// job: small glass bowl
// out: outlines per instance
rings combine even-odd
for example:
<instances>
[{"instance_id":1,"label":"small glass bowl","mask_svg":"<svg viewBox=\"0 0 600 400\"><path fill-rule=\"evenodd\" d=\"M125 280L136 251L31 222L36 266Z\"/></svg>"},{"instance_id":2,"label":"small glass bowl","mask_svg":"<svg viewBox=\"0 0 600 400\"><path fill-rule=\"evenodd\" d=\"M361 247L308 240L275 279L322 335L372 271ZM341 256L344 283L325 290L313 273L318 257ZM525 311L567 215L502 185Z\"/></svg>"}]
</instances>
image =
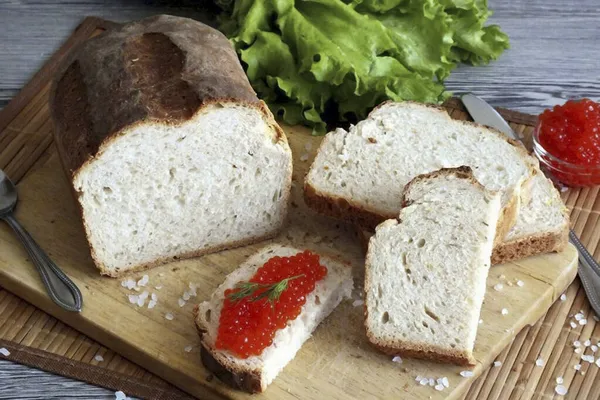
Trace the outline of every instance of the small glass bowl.
<instances>
[{"instance_id":1,"label":"small glass bowl","mask_svg":"<svg viewBox=\"0 0 600 400\"><path fill-rule=\"evenodd\" d=\"M571 187L587 187L600 185L600 165L596 166L587 166L577 165L560 159L547 151L541 144L539 140L539 134L541 125L539 121L533 133L533 152L539 160L542 169L549 173L558 182Z\"/></svg>"}]
</instances>

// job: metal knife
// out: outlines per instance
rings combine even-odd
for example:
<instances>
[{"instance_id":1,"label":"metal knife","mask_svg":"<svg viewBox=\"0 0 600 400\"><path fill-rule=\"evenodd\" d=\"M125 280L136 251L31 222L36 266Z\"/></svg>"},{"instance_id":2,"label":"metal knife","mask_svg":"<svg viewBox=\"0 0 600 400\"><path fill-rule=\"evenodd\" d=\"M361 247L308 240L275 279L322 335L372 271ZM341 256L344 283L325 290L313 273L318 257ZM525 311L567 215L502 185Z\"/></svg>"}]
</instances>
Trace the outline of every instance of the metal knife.
<instances>
[{"instance_id":1,"label":"metal knife","mask_svg":"<svg viewBox=\"0 0 600 400\"><path fill-rule=\"evenodd\" d=\"M600 266L588 251L577 236L575 232L571 229L569 233L569 240L578 249L579 258L578 273L590 303L596 314L600 316ZM461 98L464 105L475 122L494 128L502 132L507 136L513 139L522 141L510 127L506 120L490 105L482 99L472 94L465 94Z\"/></svg>"}]
</instances>

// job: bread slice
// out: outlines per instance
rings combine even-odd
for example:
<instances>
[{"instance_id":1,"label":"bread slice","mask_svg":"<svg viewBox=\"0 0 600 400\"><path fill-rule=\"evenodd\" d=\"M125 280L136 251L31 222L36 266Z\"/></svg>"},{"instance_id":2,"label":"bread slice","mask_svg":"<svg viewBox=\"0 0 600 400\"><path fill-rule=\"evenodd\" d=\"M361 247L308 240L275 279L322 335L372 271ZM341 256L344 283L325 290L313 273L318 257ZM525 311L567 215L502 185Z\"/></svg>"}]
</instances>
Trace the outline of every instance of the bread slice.
<instances>
[{"instance_id":1,"label":"bread slice","mask_svg":"<svg viewBox=\"0 0 600 400\"><path fill-rule=\"evenodd\" d=\"M287 326L276 333L273 344L265 349L260 356L252 356L246 359L241 359L227 351L215 349L215 345L225 290L234 287L236 283L250 279L257 269L274 256L286 257L294 255L302 251L294 248L277 245L272 245L262 249L252 256L237 269L227 276L224 281L215 291L209 300L202 303L196 309L195 322L201 337L202 348L201 355L203 364L224 382L236 388L252 393L264 391L279 373L294 357L304 342L309 339L313 331L335 308L345 298L349 298L353 287L351 269L348 265L330 258L321 256L320 261L328 270L327 275L317 283L314 290L308 296L299 316L295 320L288 322Z\"/></svg>"},{"instance_id":2,"label":"bread slice","mask_svg":"<svg viewBox=\"0 0 600 400\"><path fill-rule=\"evenodd\" d=\"M500 193L488 191L476 181L469 167L445 169L416 177L406 186L402 201L403 206L397 219L388 220L379 225L370 241L366 260L365 283L366 328L369 341L386 353L465 365L474 365L473 350L489 267L496 225L501 209Z\"/></svg>"},{"instance_id":3,"label":"bread slice","mask_svg":"<svg viewBox=\"0 0 600 400\"><path fill-rule=\"evenodd\" d=\"M558 191L553 184L540 170L536 168L536 173L531 182L530 201L522 203L518 213L518 217L516 223L508 233L503 241L495 246L492 255L492 265L499 264L524 258L533 255L563 250L568 243L569 225L568 211L562 200Z\"/></svg>"},{"instance_id":4,"label":"bread slice","mask_svg":"<svg viewBox=\"0 0 600 400\"><path fill-rule=\"evenodd\" d=\"M339 128L325 137L305 179L305 198L308 205L320 212L371 228L384 220L397 216L404 186L417 175L449 167L470 166L476 179L488 189L500 192L503 209L498 226L497 236L500 241L515 223L520 199L528 195L521 190L533 174L534 163L520 143L512 141L499 132L470 122L453 120L442 108L410 102L393 103L387 102L374 109L366 120L360 122L348 131Z\"/></svg>"},{"instance_id":5,"label":"bread slice","mask_svg":"<svg viewBox=\"0 0 600 400\"><path fill-rule=\"evenodd\" d=\"M257 98L249 83L234 51L226 37L216 30L194 20L163 15L131 23L112 29L84 43L65 64L52 89L51 107L55 128L55 142L81 210L83 223L94 261L103 275L118 276L175 259L189 257L253 242L274 236L284 223L291 183L292 157L286 138L264 103Z\"/></svg>"}]
</instances>

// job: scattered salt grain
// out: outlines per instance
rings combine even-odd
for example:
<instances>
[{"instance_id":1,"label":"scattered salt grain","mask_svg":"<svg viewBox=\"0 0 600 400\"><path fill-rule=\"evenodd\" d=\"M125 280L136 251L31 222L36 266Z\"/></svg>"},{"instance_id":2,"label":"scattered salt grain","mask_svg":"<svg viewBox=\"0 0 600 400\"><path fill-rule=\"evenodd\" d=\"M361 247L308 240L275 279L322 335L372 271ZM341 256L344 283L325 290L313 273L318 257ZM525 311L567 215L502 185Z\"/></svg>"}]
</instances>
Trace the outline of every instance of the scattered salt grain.
<instances>
[{"instance_id":1,"label":"scattered salt grain","mask_svg":"<svg viewBox=\"0 0 600 400\"><path fill-rule=\"evenodd\" d=\"M599 368L600 366L600 358L599 358L597 359L596 359L595 363Z\"/></svg>"},{"instance_id":2,"label":"scattered salt grain","mask_svg":"<svg viewBox=\"0 0 600 400\"><path fill-rule=\"evenodd\" d=\"M188 353L192 351L193 347L194 346L189 345L185 347L184 350L184 351Z\"/></svg>"},{"instance_id":3,"label":"scattered salt grain","mask_svg":"<svg viewBox=\"0 0 600 400\"><path fill-rule=\"evenodd\" d=\"M589 347L591 345L591 341L589 339L585 341L584 344L585 347Z\"/></svg>"},{"instance_id":4,"label":"scattered salt grain","mask_svg":"<svg viewBox=\"0 0 600 400\"><path fill-rule=\"evenodd\" d=\"M598 350L598 346L596 345L591 345L591 347L590 347L592 352L597 352Z\"/></svg>"},{"instance_id":5,"label":"scattered salt grain","mask_svg":"<svg viewBox=\"0 0 600 400\"><path fill-rule=\"evenodd\" d=\"M442 385L446 387L447 389L449 386L449 381L447 377L442 377L441 381Z\"/></svg>"},{"instance_id":6,"label":"scattered salt grain","mask_svg":"<svg viewBox=\"0 0 600 400\"><path fill-rule=\"evenodd\" d=\"M98 354L99 355L95 355L94 359L99 362L103 362L104 360L103 356Z\"/></svg>"},{"instance_id":7,"label":"scattered salt grain","mask_svg":"<svg viewBox=\"0 0 600 400\"><path fill-rule=\"evenodd\" d=\"M416 375L418 376L414 379L418 382L419 382L424 378L419 375Z\"/></svg>"},{"instance_id":8,"label":"scattered salt grain","mask_svg":"<svg viewBox=\"0 0 600 400\"><path fill-rule=\"evenodd\" d=\"M581 348L575 348L574 351L575 353L580 354L582 352Z\"/></svg>"},{"instance_id":9,"label":"scattered salt grain","mask_svg":"<svg viewBox=\"0 0 600 400\"><path fill-rule=\"evenodd\" d=\"M517 282L517 286L522 287L526 284L521 280L518 280Z\"/></svg>"},{"instance_id":10,"label":"scattered salt grain","mask_svg":"<svg viewBox=\"0 0 600 400\"><path fill-rule=\"evenodd\" d=\"M312 148L312 143L308 142L307 142L304 147L304 148L306 151L310 151Z\"/></svg>"},{"instance_id":11,"label":"scattered salt grain","mask_svg":"<svg viewBox=\"0 0 600 400\"><path fill-rule=\"evenodd\" d=\"M429 378L429 386L432 386L432 388L435 384L435 382L434 378Z\"/></svg>"},{"instance_id":12,"label":"scattered salt grain","mask_svg":"<svg viewBox=\"0 0 600 400\"><path fill-rule=\"evenodd\" d=\"M364 301L362 300L356 300L352 303L354 307L358 307L364 304Z\"/></svg>"},{"instance_id":13,"label":"scattered salt grain","mask_svg":"<svg viewBox=\"0 0 600 400\"><path fill-rule=\"evenodd\" d=\"M156 290L161 290L163 287L163 285L158 285L156 286L155 287Z\"/></svg>"},{"instance_id":14,"label":"scattered salt grain","mask_svg":"<svg viewBox=\"0 0 600 400\"><path fill-rule=\"evenodd\" d=\"M503 288L504 287L502 283L496 283L498 284L494 285L494 290L499 291L501 291Z\"/></svg>"},{"instance_id":15,"label":"scattered salt grain","mask_svg":"<svg viewBox=\"0 0 600 400\"><path fill-rule=\"evenodd\" d=\"M581 345L580 341L577 341L577 340L573 342L573 346L576 347L580 347Z\"/></svg>"},{"instance_id":16,"label":"scattered salt grain","mask_svg":"<svg viewBox=\"0 0 600 400\"><path fill-rule=\"evenodd\" d=\"M116 391L118 392L115 392L115 400L126 400L127 397L124 392L120 391Z\"/></svg>"},{"instance_id":17,"label":"scattered salt grain","mask_svg":"<svg viewBox=\"0 0 600 400\"><path fill-rule=\"evenodd\" d=\"M581 313L576 313L574 317L576 321L582 321L580 320L584 319L584 315Z\"/></svg>"},{"instance_id":18,"label":"scattered salt grain","mask_svg":"<svg viewBox=\"0 0 600 400\"><path fill-rule=\"evenodd\" d=\"M127 287L127 281L125 280L121 282L121 286L123 287Z\"/></svg>"},{"instance_id":19,"label":"scattered salt grain","mask_svg":"<svg viewBox=\"0 0 600 400\"><path fill-rule=\"evenodd\" d=\"M575 370L579 371L581 368L581 364L575 364L574 367Z\"/></svg>"},{"instance_id":20,"label":"scattered salt grain","mask_svg":"<svg viewBox=\"0 0 600 400\"><path fill-rule=\"evenodd\" d=\"M137 300L137 304L139 307L143 307L145 303L145 298L144 298L140 296L139 296Z\"/></svg>"},{"instance_id":21,"label":"scattered salt grain","mask_svg":"<svg viewBox=\"0 0 600 400\"><path fill-rule=\"evenodd\" d=\"M197 285L191 282L190 282L188 286L189 288L189 294L194 297L197 295Z\"/></svg>"},{"instance_id":22,"label":"scattered salt grain","mask_svg":"<svg viewBox=\"0 0 600 400\"><path fill-rule=\"evenodd\" d=\"M509 313L508 310L509 309L504 308L501 310L501 314L503 315L507 315Z\"/></svg>"},{"instance_id":23,"label":"scattered salt grain","mask_svg":"<svg viewBox=\"0 0 600 400\"><path fill-rule=\"evenodd\" d=\"M561 302L562 301L566 301L566 298L567 300L566 294L563 293L560 297Z\"/></svg>"},{"instance_id":24,"label":"scattered salt grain","mask_svg":"<svg viewBox=\"0 0 600 400\"><path fill-rule=\"evenodd\" d=\"M444 387L442 384L438 384L434 386L435 390L440 391L441 391L445 388Z\"/></svg>"},{"instance_id":25,"label":"scattered salt grain","mask_svg":"<svg viewBox=\"0 0 600 400\"><path fill-rule=\"evenodd\" d=\"M587 319L583 318L585 319L581 319L579 322L580 325L586 325L587 323Z\"/></svg>"},{"instance_id":26,"label":"scattered salt grain","mask_svg":"<svg viewBox=\"0 0 600 400\"><path fill-rule=\"evenodd\" d=\"M540 367L545 365L545 363L543 359L542 358L538 358L536 361L536 366Z\"/></svg>"},{"instance_id":27,"label":"scattered salt grain","mask_svg":"<svg viewBox=\"0 0 600 400\"><path fill-rule=\"evenodd\" d=\"M401 357L399 356L394 356L392 360L392 362L398 363L401 364L403 362Z\"/></svg>"},{"instance_id":28,"label":"scattered salt grain","mask_svg":"<svg viewBox=\"0 0 600 400\"><path fill-rule=\"evenodd\" d=\"M184 299L180 298L178 300L179 307L181 307L185 306L186 302Z\"/></svg>"},{"instance_id":29,"label":"scattered salt grain","mask_svg":"<svg viewBox=\"0 0 600 400\"><path fill-rule=\"evenodd\" d=\"M493 365L494 367L498 367L502 366L502 362L500 361L494 361Z\"/></svg>"},{"instance_id":30,"label":"scattered salt grain","mask_svg":"<svg viewBox=\"0 0 600 400\"><path fill-rule=\"evenodd\" d=\"M151 296L151 300L156 301L158 300L158 297L156 293L152 293Z\"/></svg>"},{"instance_id":31,"label":"scattered salt grain","mask_svg":"<svg viewBox=\"0 0 600 400\"><path fill-rule=\"evenodd\" d=\"M571 321L570 324L570 325L574 330L577 326L577 324L575 322Z\"/></svg>"},{"instance_id":32,"label":"scattered salt grain","mask_svg":"<svg viewBox=\"0 0 600 400\"><path fill-rule=\"evenodd\" d=\"M144 300L148 299L149 293L148 291L145 291L143 292L139 295L139 299L140 298Z\"/></svg>"},{"instance_id":33,"label":"scattered salt grain","mask_svg":"<svg viewBox=\"0 0 600 400\"><path fill-rule=\"evenodd\" d=\"M555 392L559 395L563 396L563 395L567 394L568 391L566 387L562 385L557 385L555 388Z\"/></svg>"},{"instance_id":34,"label":"scattered salt grain","mask_svg":"<svg viewBox=\"0 0 600 400\"><path fill-rule=\"evenodd\" d=\"M148 304L148 309L152 309L156 306L157 302L156 300L150 300Z\"/></svg>"},{"instance_id":35,"label":"scattered salt grain","mask_svg":"<svg viewBox=\"0 0 600 400\"><path fill-rule=\"evenodd\" d=\"M0 354L6 357L7 357L11 354L9 350L3 347L4 348L0 348Z\"/></svg>"},{"instance_id":36,"label":"scattered salt grain","mask_svg":"<svg viewBox=\"0 0 600 400\"><path fill-rule=\"evenodd\" d=\"M481 324L483 323L483 321L481 318L478 323Z\"/></svg>"},{"instance_id":37,"label":"scattered salt grain","mask_svg":"<svg viewBox=\"0 0 600 400\"><path fill-rule=\"evenodd\" d=\"M128 297L129 302L132 304L136 304L138 300L138 296L136 295L129 294Z\"/></svg>"},{"instance_id":38,"label":"scattered salt grain","mask_svg":"<svg viewBox=\"0 0 600 400\"><path fill-rule=\"evenodd\" d=\"M303 162L308 160L309 156L306 152L305 154L302 154L300 158L301 162L302 160Z\"/></svg>"},{"instance_id":39,"label":"scattered salt grain","mask_svg":"<svg viewBox=\"0 0 600 400\"><path fill-rule=\"evenodd\" d=\"M165 319L169 320L173 320L174 318L173 314L169 312L165 314Z\"/></svg>"},{"instance_id":40,"label":"scattered salt grain","mask_svg":"<svg viewBox=\"0 0 600 400\"><path fill-rule=\"evenodd\" d=\"M184 301L188 301L190 299L190 295L187 291L183 293L182 298Z\"/></svg>"},{"instance_id":41,"label":"scattered salt grain","mask_svg":"<svg viewBox=\"0 0 600 400\"><path fill-rule=\"evenodd\" d=\"M429 380L428 378L422 378L419 382L419 384L423 386L428 384Z\"/></svg>"},{"instance_id":42,"label":"scattered salt grain","mask_svg":"<svg viewBox=\"0 0 600 400\"><path fill-rule=\"evenodd\" d=\"M147 275L143 275L143 276L139 281L138 279L137 286L138 286L142 287L146 285L149 281L149 276Z\"/></svg>"},{"instance_id":43,"label":"scattered salt grain","mask_svg":"<svg viewBox=\"0 0 600 400\"><path fill-rule=\"evenodd\" d=\"M134 289L136 286L136 281L132 279L129 279L122 282L122 286L125 287L130 290Z\"/></svg>"},{"instance_id":44,"label":"scattered salt grain","mask_svg":"<svg viewBox=\"0 0 600 400\"><path fill-rule=\"evenodd\" d=\"M582 355L580 359L589 363L594 363L595 359L592 355Z\"/></svg>"},{"instance_id":45,"label":"scattered salt grain","mask_svg":"<svg viewBox=\"0 0 600 400\"><path fill-rule=\"evenodd\" d=\"M475 374L471 371L465 370L466 371L461 371L460 374L462 377L471 377Z\"/></svg>"},{"instance_id":46,"label":"scattered salt grain","mask_svg":"<svg viewBox=\"0 0 600 400\"><path fill-rule=\"evenodd\" d=\"M562 384L564 382L563 377L560 377L560 376L556 378L556 383L558 384Z\"/></svg>"}]
</instances>

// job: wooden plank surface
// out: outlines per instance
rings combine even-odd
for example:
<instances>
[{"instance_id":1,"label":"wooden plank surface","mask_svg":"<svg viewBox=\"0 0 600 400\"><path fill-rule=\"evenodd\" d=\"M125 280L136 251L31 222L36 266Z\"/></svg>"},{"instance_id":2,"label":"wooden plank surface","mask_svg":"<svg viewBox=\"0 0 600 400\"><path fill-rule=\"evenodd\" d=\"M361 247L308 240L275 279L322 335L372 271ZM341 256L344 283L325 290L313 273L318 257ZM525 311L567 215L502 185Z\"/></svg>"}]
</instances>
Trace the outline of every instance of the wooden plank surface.
<instances>
[{"instance_id":1,"label":"wooden plank surface","mask_svg":"<svg viewBox=\"0 0 600 400\"><path fill-rule=\"evenodd\" d=\"M513 48L500 61L489 67L455 72L457 88L472 87L496 104L537 113L544 106L572 95L598 97L597 59L592 56L598 53L600 44L596 22L600 11L595 0L562 2L556 1L496 1L490 3L497 12L494 21L512 25L506 29L511 36ZM4 75L0 82L0 93L5 103L52 52L48 47L56 48L66 37L85 14L100 14L117 19L128 19L156 12L159 6L140 1L103 2L99 1L65 2L36 1L4 2L0 4L0 21L5 29L0 30L0 65ZM532 366L540 351L563 357L572 354L571 342L576 339L598 338L598 330L594 322L587 326L570 329L568 316L582 308L589 314L589 306L576 282L570 290L567 301L555 303L554 309L567 311L550 312L532 328L523 331L506 351L509 361L485 374L491 379L479 379L467 398L530 398L545 388L546 397L552 397L554 379L568 371L564 364L547 364L542 368ZM598 205L594 201L598 191L571 191L564 196L573 214L575 228L598 258ZM573 380L569 390L569 398L599 398L599 385L594 370L584 364L584 369L579 373L568 374ZM21 381L26 388L31 386L34 397L38 379ZM552 63L536 63L541 52L546 52ZM175 9L167 8L167 12L190 15L189 8ZM51 316L46 322L53 327L60 326ZM10 293L1 300L14 305ZM496 65L504 61L502 71L496 70ZM9 51L7 37L15 43ZM6 319L1 322L15 324L16 320ZM135 366L123 369L132 374ZM589 86L583 78L592 76ZM586 49L585 54L578 54L578 48ZM99 390L97 396L104 396L106 392ZM51 351L61 348L50 346ZM540 94L535 94L541 84Z\"/></svg>"}]
</instances>

